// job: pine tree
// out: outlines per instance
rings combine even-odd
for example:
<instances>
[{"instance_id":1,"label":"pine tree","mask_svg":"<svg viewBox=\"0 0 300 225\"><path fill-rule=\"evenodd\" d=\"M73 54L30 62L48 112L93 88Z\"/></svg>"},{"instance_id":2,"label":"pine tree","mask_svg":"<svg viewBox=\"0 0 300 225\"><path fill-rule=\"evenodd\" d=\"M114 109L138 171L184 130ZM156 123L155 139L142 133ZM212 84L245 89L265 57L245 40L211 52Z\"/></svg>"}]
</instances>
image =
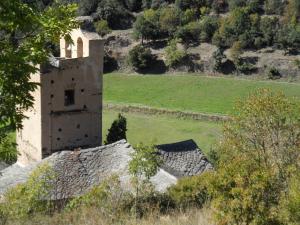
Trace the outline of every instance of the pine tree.
<instances>
[{"instance_id":1,"label":"pine tree","mask_svg":"<svg viewBox=\"0 0 300 225\"><path fill-rule=\"evenodd\" d=\"M113 122L108 132L106 139L105 144L110 144L123 139L126 139L127 123L126 118L119 114L117 119L113 121Z\"/></svg>"}]
</instances>

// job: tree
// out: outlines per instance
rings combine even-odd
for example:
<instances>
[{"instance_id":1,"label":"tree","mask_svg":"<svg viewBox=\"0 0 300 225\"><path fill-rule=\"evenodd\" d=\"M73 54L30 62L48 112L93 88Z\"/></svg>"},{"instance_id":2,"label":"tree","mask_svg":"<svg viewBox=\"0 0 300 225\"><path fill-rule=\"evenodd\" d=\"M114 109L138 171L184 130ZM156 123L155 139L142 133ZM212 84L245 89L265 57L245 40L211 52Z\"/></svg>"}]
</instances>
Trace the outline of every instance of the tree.
<instances>
[{"instance_id":1,"label":"tree","mask_svg":"<svg viewBox=\"0 0 300 225\"><path fill-rule=\"evenodd\" d=\"M110 28L115 29L122 29L130 27L132 23L133 17L129 11L127 10L125 5L123 1L119 0L103 0L99 2L96 12L93 15L94 19L105 20L107 21Z\"/></svg>"},{"instance_id":2,"label":"tree","mask_svg":"<svg viewBox=\"0 0 300 225\"><path fill-rule=\"evenodd\" d=\"M106 139L105 144L110 144L118 141L123 139L127 140L126 139L127 123L126 118L119 114L118 117L118 119L114 120L112 124L110 130L109 128L108 133Z\"/></svg>"},{"instance_id":3,"label":"tree","mask_svg":"<svg viewBox=\"0 0 300 225\"><path fill-rule=\"evenodd\" d=\"M72 29L77 27L77 22L75 21L76 5L63 5L55 4L47 7L44 11L40 11L24 3L20 0L2 0L0 3L0 28L1 32L0 41L0 127L8 125L14 129L20 129L22 126L22 121L25 117L23 112L32 107L34 99L30 93L37 88L38 84L30 81L31 75L38 71L38 65L46 62L51 51L49 47L48 43L57 43L60 37L66 36L68 39L68 34Z\"/></svg>"},{"instance_id":4,"label":"tree","mask_svg":"<svg viewBox=\"0 0 300 225\"><path fill-rule=\"evenodd\" d=\"M287 26L283 26L277 33L276 40L276 42L279 48L283 49L285 52L285 54L288 54L294 51L298 51L300 48L300 25L299 25L295 27L291 25Z\"/></svg>"},{"instance_id":5,"label":"tree","mask_svg":"<svg viewBox=\"0 0 300 225\"><path fill-rule=\"evenodd\" d=\"M160 13L159 22L161 30L166 32L170 36L172 36L176 30L180 22L179 11L174 7L165 7L160 10Z\"/></svg>"},{"instance_id":6,"label":"tree","mask_svg":"<svg viewBox=\"0 0 300 225\"><path fill-rule=\"evenodd\" d=\"M145 10L143 15L138 16L136 21L133 26L134 31L133 29L134 35L137 39L138 38L142 39L142 43L143 45L143 40L155 40L160 38L164 35L160 28L159 21L159 15L158 11L157 11L150 9L149 10Z\"/></svg>"},{"instance_id":7,"label":"tree","mask_svg":"<svg viewBox=\"0 0 300 225\"><path fill-rule=\"evenodd\" d=\"M279 14L279 15L283 12L284 6L284 2L281 0L266 0L264 4L264 6L266 14Z\"/></svg>"},{"instance_id":8,"label":"tree","mask_svg":"<svg viewBox=\"0 0 300 225\"><path fill-rule=\"evenodd\" d=\"M213 198L212 202L217 218L218 224L280 224L280 203L282 198L286 198L286 190L289 190L289 182L293 174L299 174L300 144L300 107L298 103L290 100L281 93L274 93L268 90L260 90L250 96L245 100L240 102L237 107L238 110L234 117L225 125L223 138L218 152L220 157L216 170L210 180L208 189Z\"/></svg>"},{"instance_id":9,"label":"tree","mask_svg":"<svg viewBox=\"0 0 300 225\"><path fill-rule=\"evenodd\" d=\"M138 45L134 47L129 51L128 59L129 63L132 67L134 70L139 71L149 68L149 67L153 61L154 63L155 57L156 56L152 55L150 48L145 47L141 45Z\"/></svg>"},{"instance_id":10,"label":"tree","mask_svg":"<svg viewBox=\"0 0 300 225\"><path fill-rule=\"evenodd\" d=\"M150 178L156 174L158 170L161 163L156 147L154 145L150 146L145 146L145 145L141 143L134 147L134 150L131 155L132 159L129 163L129 171L131 175L132 175L134 179L133 179L135 186L136 193L135 200L136 198L135 205L135 211L137 217L137 209L139 194L139 189L142 184L147 183L149 182Z\"/></svg>"},{"instance_id":11,"label":"tree","mask_svg":"<svg viewBox=\"0 0 300 225\"><path fill-rule=\"evenodd\" d=\"M227 58L226 57L224 54L224 50L220 48L219 48L213 53L214 65L213 70L216 72L221 72L222 70L223 60Z\"/></svg>"},{"instance_id":12,"label":"tree","mask_svg":"<svg viewBox=\"0 0 300 225\"><path fill-rule=\"evenodd\" d=\"M104 36L112 32L111 31L111 30L106 20L99 20L101 21L97 21L95 24L96 31L99 35L103 37Z\"/></svg>"},{"instance_id":13,"label":"tree","mask_svg":"<svg viewBox=\"0 0 300 225\"><path fill-rule=\"evenodd\" d=\"M191 44L198 44L200 41L201 26L199 22L195 21L196 22L191 22L179 28L176 33L176 37L182 41L185 45L185 46L189 46Z\"/></svg>"},{"instance_id":14,"label":"tree","mask_svg":"<svg viewBox=\"0 0 300 225\"><path fill-rule=\"evenodd\" d=\"M166 65L170 67L174 67L178 65L187 55L185 51L178 49L177 45L179 41L178 39L174 39L169 42L167 47L165 49Z\"/></svg>"}]
</instances>

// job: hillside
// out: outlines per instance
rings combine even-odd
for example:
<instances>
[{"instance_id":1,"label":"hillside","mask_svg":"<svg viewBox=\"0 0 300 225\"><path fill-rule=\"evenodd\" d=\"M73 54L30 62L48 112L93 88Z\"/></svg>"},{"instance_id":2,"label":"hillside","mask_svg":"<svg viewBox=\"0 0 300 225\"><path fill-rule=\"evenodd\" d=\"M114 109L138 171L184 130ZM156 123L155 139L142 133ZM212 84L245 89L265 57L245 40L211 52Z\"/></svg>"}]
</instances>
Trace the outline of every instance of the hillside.
<instances>
[{"instance_id":1,"label":"hillside","mask_svg":"<svg viewBox=\"0 0 300 225\"><path fill-rule=\"evenodd\" d=\"M213 75L220 74L253 75L270 79L282 79L290 81L298 81L300 74L300 56L298 51L300 47L300 27L299 23L300 3L296 0L283 1L273 0L250 0L246 1L234 0L196 0L192 1L180 0L173 1L161 0L146 0L142 1L126 0L116 0L110 1L101 0L97 1L79 1L79 15L90 16L96 31L106 39L105 72L116 70L130 72L164 74L170 72L200 72Z\"/></svg>"}]
</instances>

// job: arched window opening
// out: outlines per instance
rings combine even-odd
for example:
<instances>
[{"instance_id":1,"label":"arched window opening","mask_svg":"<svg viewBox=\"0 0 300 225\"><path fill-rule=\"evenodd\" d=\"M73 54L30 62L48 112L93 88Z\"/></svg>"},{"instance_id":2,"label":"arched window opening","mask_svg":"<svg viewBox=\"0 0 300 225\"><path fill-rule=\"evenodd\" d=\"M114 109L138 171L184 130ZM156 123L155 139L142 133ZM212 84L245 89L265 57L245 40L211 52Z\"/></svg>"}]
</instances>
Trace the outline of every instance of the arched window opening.
<instances>
[{"instance_id":1,"label":"arched window opening","mask_svg":"<svg viewBox=\"0 0 300 225\"><path fill-rule=\"evenodd\" d=\"M72 47L71 43L69 43L66 39L65 41L65 57L68 58L72 58Z\"/></svg>"},{"instance_id":2,"label":"arched window opening","mask_svg":"<svg viewBox=\"0 0 300 225\"><path fill-rule=\"evenodd\" d=\"M79 57L83 57L83 42L81 38L78 38L77 43L77 55L78 59Z\"/></svg>"}]
</instances>

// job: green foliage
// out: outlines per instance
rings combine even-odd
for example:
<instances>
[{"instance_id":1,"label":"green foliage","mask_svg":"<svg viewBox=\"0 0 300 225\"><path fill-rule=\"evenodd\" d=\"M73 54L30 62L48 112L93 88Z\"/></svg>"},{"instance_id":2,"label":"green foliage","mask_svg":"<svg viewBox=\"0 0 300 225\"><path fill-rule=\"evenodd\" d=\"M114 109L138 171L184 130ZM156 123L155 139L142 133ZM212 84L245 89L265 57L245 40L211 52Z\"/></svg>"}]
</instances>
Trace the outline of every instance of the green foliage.
<instances>
[{"instance_id":1,"label":"green foliage","mask_svg":"<svg viewBox=\"0 0 300 225\"><path fill-rule=\"evenodd\" d=\"M134 151L132 154L132 159L129 164L129 171L133 176L138 178L139 179L146 178L146 180L148 180L157 173L158 168L161 163L159 156L157 153L157 150L154 145L150 146L146 146L141 143L134 147Z\"/></svg>"},{"instance_id":2,"label":"green foliage","mask_svg":"<svg viewBox=\"0 0 300 225\"><path fill-rule=\"evenodd\" d=\"M48 164L42 164L35 170L32 173L24 184L20 184L17 186L7 191L4 196L3 202L0 206L0 211L2 211L3 217L12 220L18 220L28 218L32 215L37 214L45 214L50 213L53 209L53 205L50 200L44 200L49 198L49 194L53 186L51 183L55 178L55 174L51 168Z\"/></svg>"},{"instance_id":3,"label":"green foliage","mask_svg":"<svg viewBox=\"0 0 300 225\"><path fill-rule=\"evenodd\" d=\"M16 161L18 153L16 148L16 144L12 139L10 135L8 135L5 131L5 133L0 130L0 141L1 139L0 148L0 161L3 161L9 164L10 164Z\"/></svg>"},{"instance_id":4,"label":"green foliage","mask_svg":"<svg viewBox=\"0 0 300 225\"><path fill-rule=\"evenodd\" d=\"M269 14L278 14L278 15L282 14L284 7L284 2L280 0L265 0L264 7L266 13Z\"/></svg>"},{"instance_id":5,"label":"green foliage","mask_svg":"<svg viewBox=\"0 0 300 225\"><path fill-rule=\"evenodd\" d=\"M208 189L213 199L212 204L215 209L216 217L218 224L280 224L280 202L284 191L288 189L288 182L291 176L300 172L298 165L300 154L299 152L300 128L299 116L300 108L295 102L289 100L282 94L276 94L266 90L260 90L252 95L245 101L241 102L238 106L239 110L232 120L225 125L224 130L224 138L220 145L220 159L215 173L211 178L209 182Z\"/></svg>"},{"instance_id":6,"label":"green foliage","mask_svg":"<svg viewBox=\"0 0 300 225\"><path fill-rule=\"evenodd\" d=\"M223 60L227 58L226 57L224 54L224 50L219 48L213 53L214 65L214 66L213 70L217 72L221 72L222 70Z\"/></svg>"},{"instance_id":7,"label":"green foliage","mask_svg":"<svg viewBox=\"0 0 300 225\"><path fill-rule=\"evenodd\" d=\"M175 32L180 22L179 11L174 7L165 7L160 10L159 22L161 30L168 33L170 37L174 32Z\"/></svg>"},{"instance_id":8,"label":"green foliage","mask_svg":"<svg viewBox=\"0 0 300 225\"><path fill-rule=\"evenodd\" d=\"M124 1L116 0L103 0L99 2L96 12L93 15L96 19L105 20L107 21L110 28L115 29L122 29L130 27L133 18L131 14L126 8L123 2Z\"/></svg>"},{"instance_id":9,"label":"green foliage","mask_svg":"<svg viewBox=\"0 0 300 225\"><path fill-rule=\"evenodd\" d=\"M263 43L268 46L272 46L273 45L275 40L276 34L279 28L279 22L277 17L264 17L261 19L260 26L260 30L262 33Z\"/></svg>"},{"instance_id":10,"label":"green foliage","mask_svg":"<svg viewBox=\"0 0 300 225\"><path fill-rule=\"evenodd\" d=\"M185 51L178 49L177 45L179 41L178 39L174 39L169 42L167 48L166 46L165 51L166 65L170 67L176 67L187 55Z\"/></svg>"},{"instance_id":11,"label":"green foliage","mask_svg":"<svg viewBox=\"0 0 300 225\"><path fill-rule=\"evenodd\" d=\"M184 25L188 24L189 23L197 20L197 10L195 9L189 9L185 10L185 11L181 13L181 24Z\"/></svg>"},{"instance_id":12,"label":"green foliage","mask_svg":"<svg viewBox=\"0 0 300 225\"><path fill-rule=\"evenodd\" d=\"M201 207L206 203L208 202L210 198L207 191L207 185L206 183L209 177L210 176L211 176L210 172L206 172L206 173L199 175L191 177L183 178L179 180L178 181L176 185L171 186L168 190L168 194L173 201L177 204L177 207L190 207L192 206Z\"/></svg>"},{"instance_id":13,"label":"green foliage","mask_svg":"<svg viewBox=\"0 0 300 225\"><path fill-rule=\"evenodd\" d=\"M126 139L127 123L126 118L119 114L118 117L118 119L114 120L108 132L106 139L105 144L110 144L118 141L123 139L127 140Z\"/></svg>"},{"instance_id":14,"label":"green foliage","mask_svg":"<svg viewBox=\"0 0 300 225\"><path fill-rule=\"evenodd\" d=\"M29 5L25 4L20 0L4 0L0 2L0 28L1 32L0 51L0 118L0 126L10 124L14 128L21 128L21 122L24 117L24 112L33 106L33 99L31 92L36 89L38 84L30 81L30 75L37 71L37 65L45 62L51 50L47 45L49 43L56 43L61 36L66 36L72 29L77 27L77 23L75 20L76 5L61 5L55 4L46 8L45 11L39 11L32 9Z\"/></svg>"},{"instance_id":15,"label":"green foliage","mask_svg":"<svg viewBox=\"0 0 300 225\"><path fill-rule=\"evenodd\" d=\"M200 40L201 26L201 24L197 21L193 22L191 22L181 27L177 30L176 37L182 41L186 46L188 46L192 44L198 44Z\"/></svg>"},{"instance_id":16,"label":"green foliage","mask_svg":"<svg viewBox=\"0 0 300 225\"><path fill-rule=\"evenodd\" d=\"M142 45L138 45L134 47L129 51L129 53L128 60L130 65L132 66L134 70L138 71L143 70L148 68L155 59L155 58L152 54L150 48L145 47Z\"/></svg>"},{"instance_id":17,"label":"green foliage","mask_svg":"<svg viewBox=\"0 0 300 225\"><path fill-rule=\"evenodd\" d=\"M276 42L279 47L280 48L284 50L286 54L288 54L292 52L297 51L300 49L300 25L296 26L297 27L291 25L287 26L284 26L278 31L276 39Z\"/></svg>"},{"instance_id":18,"label":"green foliage","mask_svg":"<svg viewBox=\"0 0 300 225\"><path fill-rule=\"evenodd\" d=\"M96 31L99 35L103 37L104 36L112 32L111 31L111 30L109 26L107 21L105 20L99 20L101 21L97 21L95 24Z\"/></svg>"},{"instance_id":19,"label":"green foliage","mask_svg":"<svg viewBox=\"0 0 300 225\"><path fill-rule=\"evenodd\" d=\"M280 72L274 67L270 67L272 68L269 68L268 73L267 75L269 79L275 80L276 79L280 79L282 76Z\"/></svg>"},{"instance_id":20,"label":"green foliage","mask_svg":"<svg viewBox=\"0 0 300 225\"><path fill-rule=\"evenodd\" d=\"M95 208L103 213L108 218L111 223L115 222L119 218L120 218L122 214L126 210L127 202L132 199L132 195L128 192L127 192L121 187L121 183L119 177L114 175L102 181L100 185L93 187L90 191L83 195L75 198L70 201L66 207L66 211L75 211L79 210L83 208Z\"/></svg>"},{"instance_id":21,"label":"green foliage","mask_svg":"<svg viewBox=\"0 0 300 225\"><path fill-rule=\"evenodd\" d=\"M200 37L201 41L206 42L210 42L214 34L218 28L218 19L215 17L208 16L204 16L201 20L200 24L201 32Z\"/></svg>"},{"instance_id":22,"label":"green foliage","mask_svg":"<svg viewBox=\"0 0 300 225\"><path fill-rule=\"evenodd\" d=\"M213 43L221 47L231 47L234 42L239 40L240 36L244 34L244 35L248 33L247 32L251 30L251 21L249 12L247 8L236 8L230 13L229 17L221 20L220 26L218 30L214 35L213 39ZM247 42L246 44L243 45L247 45Z\"/></svg>"},{"instance_id":23,"label":"green foliage","mask_svg":"<svg viewBox=\"0 0 300 225\"><path fill-rule=\"evenodd\" d=\"M160 38L163 37L163 33L160 28L159 21L159 15L158 11L155 11L151 9L144 11L144 14L138 16L136 21L133 26L134 37L138 38L142 39L142 43L144 39L147 40L155 40Z\"/></svg>"},{"instance_id":24,"label":"green foliage","mask_svg":"<svg viewBox=\"0 0 300 225\"><path fill-rule=\"evenodd\" d=\"M281 213L282 219L286 224L295 225L299 224L300 222L300 177L299 172L295 171L295 173L292 177L289 182L289 187L288 191L287 196L283 196L281 203Z\"/></svg>"}]
</instances>

